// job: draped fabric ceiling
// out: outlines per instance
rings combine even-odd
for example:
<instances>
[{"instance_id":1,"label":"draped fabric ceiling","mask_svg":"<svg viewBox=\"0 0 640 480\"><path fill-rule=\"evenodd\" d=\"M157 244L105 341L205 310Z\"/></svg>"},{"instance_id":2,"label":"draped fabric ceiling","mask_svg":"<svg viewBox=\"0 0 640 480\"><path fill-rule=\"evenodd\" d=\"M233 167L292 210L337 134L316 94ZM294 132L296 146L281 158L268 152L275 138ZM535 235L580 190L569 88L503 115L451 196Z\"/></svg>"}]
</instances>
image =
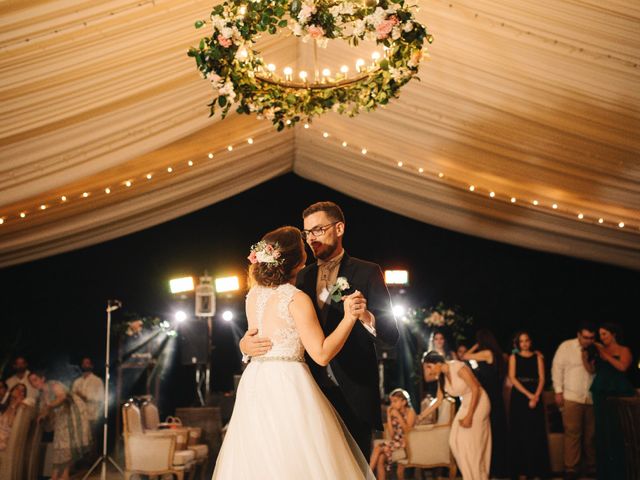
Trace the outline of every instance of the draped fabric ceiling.
<instances>
[{"instance_id":1,"label":"draped fabric ceiling","mask_svg":"<svg viewBox=\"0 0 640 480\"><path fill-rule=\"evenodd\" d=\"M447 229L532 248L640 269L640 3L630 0L542 0L535 2L511 0L420 0L418 17L435 37L430 60L423 63L419 82L413 80L387 108L353 118L331 114L314 120L311 126L277 133L268 121L233 114L226 119L208 118L209 83L201 79L186 51L203 32L193 29L194 20L208 17L212 0L0 0L0 218L0 267L24 262L114 238L172 219L221 200L289 171L378 206ZM265 58L279 66L300 66L308 62L308 50L293 40L269 37L260 41ZM338 42L325 53L332 69L366 55Z\"/></svg>"}]
</instances>

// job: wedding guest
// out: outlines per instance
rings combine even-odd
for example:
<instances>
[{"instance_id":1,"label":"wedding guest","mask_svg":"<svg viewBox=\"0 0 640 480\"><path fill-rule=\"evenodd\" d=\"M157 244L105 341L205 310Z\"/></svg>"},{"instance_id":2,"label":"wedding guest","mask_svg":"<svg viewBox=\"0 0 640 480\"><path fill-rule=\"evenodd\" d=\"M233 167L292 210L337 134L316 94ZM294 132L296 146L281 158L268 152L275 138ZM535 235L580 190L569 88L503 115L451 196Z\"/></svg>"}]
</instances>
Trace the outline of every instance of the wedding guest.
<instances>
[{"instance_id":1,"label":"wedding guest","mask_svg":"<svg viewBox=\"0 0 640 480\"><path fill-rule=\"evenodd\" d=\"M4 451L7 447L13 423L19 408L23 403L26 398L27 390L24 384L18 383L9 392L9 396L8 400L0 409L0 451Z\"/></svg>"},{"instance_id":2,"label":"wedding guest","mask_svg":"<svg viewBox=\"0 0 640 480\"><path fill-rule=\"evenodd\" d=\"M622 344L620 326L614 323L603 323L598 330L600 342L594 342L598 352L595 362L595 375L591 387L595 418L596 460L597 476L598 480L614 480L626 478L623 438L616 412L607 405L607 398L614 397L626 397L635 395L634 387L626 376L632 362L632 354L629 348Z\"/></svg>"},{"instance_id":3,"label":"wedding guest","mask_svg":"<svg viewBox=\"0 0 640 480\"><path fill-rule=\"evenodd\" d=\"M513 341L514 351L509 358L509 378L512 384L510 408L510 441L512 465L512 474L524 477L547 477L550 470L549 456L544 409L541 399L545 378L544 360L540 353L533 351L531 338L528 332L523 331L516 334Z\"/></svg>"},{"instance_id":4,"label":"wedding guest","mask_svg":"<svg viewBox=\"0 0 640 480\"><path fill-rule=\"evenodd\" d=\"M468 347L466 344L462 343L458 343L455 353L457 359L462 360L464 356L464 354L468 351Z\"/></svg>"},{"instance_id":5,"label":"wedding guest","mask_svg":"<svg viewBox=\"0 0 640 480\"><path fill-rule=\"evenodd\" d=\"M87 415L90 425L93 445L97 445L97 436L102 418L102 412L104 393L104 384L101 378L97 376L93 373L94 367L92 360L88 356L81 359L81 365L82 375L75 380L72 385L72 392L77 395L85 402L86 406Z\"/></svg>"},{"instance_id":6,"label":"wedding guest","mask_svg":"<svg viewBox=\"0 0 640 480\"><path fill-rule=\"evenodd\" d=\"M551 371L556 403L561 410L564 430L564 470L566 479L573 479L578 478L578 469L583 459L587 470L587 476L594 476L596 458L594 438L595 430L595 424L592 398L590 390L593 379L595 355L597 351L594 345L596 328L593 324L586 322L579 326L576 338L570 339L561 343L554 356ZM584 448L584 458L582 454Z\"/></svg>"},{"instance_id":7,"label":"wedding guest","mask_svg":"<svg viewBox=\"0 0 640 480\"><path fill-rule=\"evenodd\" d=\"M429 346L428 351L436 351L447 360L452 360L457 359L454 351L450 347L444 332L440 330L436 329L431 333L429 341Z\"/></svg>"},{"instance_id":8,"label":"wedding guest","mask_svg":"<svg viewBox=\"0 0 640 480\"><path fill-rule=\"evenodd\" d=\"M439 407L445 396L445 392L451 396L462 397L461 407L458 411L451 428L449 444L464 480L488 480L491 457L491 430L489 418L491 408L487 394L471 371L469 367L462 362L457 360L446 361L444 357L437 352L432 351L425 354L423 358L423 369L424 379L428 382L437 382L437 399L420 417L426 416Z\"/></svg>"},{"instance_id":9,"label":"wedding guest","mask_svg":"<svg viewBox=\"0 0 640 480\"><path fill-rule=\"evenodd\" d=\"M38 391L32 387L28 380L30 373L28 367L28 363L25 357L21 356L17 356L14 360L13 365L14 375L8 378L6 382L9 390L19 383L24 385L27 389L27 395L28 403L35 404L38 395Z\"/></svg>"},{"instance_id":10,"label":"wedding guest","mask_svg":"<svg viewBox=\"0 0 640 480\"><path fill-rule=\"evenodd\" d=\"M391 471L391 467L393 460L393 452L406 448L406 444L405 437L415 424L416 420L416 415L411 403L409 393L405 390L397 388L390 393L390 398L391 404L387 409L387 426L391 439L375 446L371 456L370 465L371 470L376 471L377 475L377 480L385 480L387 473ZM398 463L397 468L397 480L404 480L404 465Z\"/></svg>"},{"instance_id":11,"label":"wedding guest","mask_svg":"<svg viewBox=\"0 0 640 480\"><path fill-rule=\"evenodd\" d=\"M69 473L70 467L87 453L90 443L89 424L84 403L80 398L69 391L65 385L57 381L47 381L45 374L41 372L33 372L28 376L32 386L41 392L38 421L48 418L52 418L54 427L53 442L53 453L52 457L53 467L51 480L69 480Z\"/></svg>"},{"instance_id":12,"label":"wedding guest","mask_svg":"<svg viewBox=\"0 0 640 480\"><path fill-rule=\"evenodd\" d=\"M473 372L488 395L491 406L490 418L492 445L490 474L492 478L509 478L508 434L505 408L503 396L503 386L506 373L506 364L504 360L503 353L493 333L487 329L481 328L476 333L476 342L460 359L469 362Z\"/></svg>"}]
</instances>

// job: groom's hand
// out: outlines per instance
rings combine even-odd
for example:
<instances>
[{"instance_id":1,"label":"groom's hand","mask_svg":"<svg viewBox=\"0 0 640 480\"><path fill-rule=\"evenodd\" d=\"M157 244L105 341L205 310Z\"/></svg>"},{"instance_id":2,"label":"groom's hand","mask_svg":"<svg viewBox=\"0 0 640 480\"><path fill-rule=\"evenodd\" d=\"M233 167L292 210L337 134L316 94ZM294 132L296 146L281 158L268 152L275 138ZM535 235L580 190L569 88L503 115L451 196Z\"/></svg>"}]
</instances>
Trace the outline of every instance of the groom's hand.
<instances>
[{"instance_id":1,"label":"groom's hand","mask_svg":"<svg viewBox=\"0 0 640 480\"><path fill-rule=\"evenodd\" d=\"M354 314L359 320L370 328L375 328L375 323L373 315L367 308L367 300L362 293L356 290L357 291L350 296L353 298L353 302Z\"/></svg>"},{"instance_id":2,"label":"groom's hand","mask_svg":"<svg viewBox=\"0 0 640 480\"><path fill-rule=\"evenodd\" d=\"M270 339L266 337L261 337L257 336L259 330L254 328L247 331L241 340L239 345L242 353L248 356L253 357L264 355L271 349L272 343Z\"/></svg>"}]
</instances>

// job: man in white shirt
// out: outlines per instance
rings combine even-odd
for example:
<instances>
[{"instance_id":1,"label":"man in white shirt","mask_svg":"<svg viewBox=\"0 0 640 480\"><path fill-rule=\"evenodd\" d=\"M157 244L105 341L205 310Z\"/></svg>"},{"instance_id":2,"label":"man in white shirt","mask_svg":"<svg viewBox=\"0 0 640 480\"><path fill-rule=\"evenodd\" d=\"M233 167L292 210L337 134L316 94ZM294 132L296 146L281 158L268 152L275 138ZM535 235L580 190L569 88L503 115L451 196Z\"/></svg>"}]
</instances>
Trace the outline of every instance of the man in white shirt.
<instances>
[{"instance_id":1,"label":"man in white shirt","mask_svg":"<svg viewBox=\"0 0 640 480\"><path fill-rule=\"evenodd\" d=\"M595 446L594 439L595 427L593 407L590 389L594 374L594 357L595 325L583 322L577 332L577 337L563 342L558 348L554 357L551 370L556 402L562 412L564 431L564 458L565 478L572 479L577 477L584 445L584 461L588 473L595 472Z\"/></svg>"},{"instance_id":2,"label":"man in white shirt","mask_svg":"<svg viewBox=\"0 0 640 480\"><path fill-rule=\"evenodd\" d=\"M13 387L19 383L24 384L27 390L27 396L24 402L29 404L34 405L40 392L32 386L28 379L31 372L28 369L28 363L25 357L21 356L17 356L14 361L13 368L15 374L7 379L6 382L9 393Z\"/></svg>"},{"instance_id":3,"label":"man in white shirt","mask_svg":"<svg viewBox=\"0 0 640 480\"><path fill-rule=\"evenodd\" d=\"M90 422L94 445L98 445L95 438L103 417L102 411L104 396L104 381L93 373L94 366L92 360L88 357L84 357L81 362L82 375L73 382L72 388L72 392L84 400L88 416Z\"/></svg>"}]
</instances>

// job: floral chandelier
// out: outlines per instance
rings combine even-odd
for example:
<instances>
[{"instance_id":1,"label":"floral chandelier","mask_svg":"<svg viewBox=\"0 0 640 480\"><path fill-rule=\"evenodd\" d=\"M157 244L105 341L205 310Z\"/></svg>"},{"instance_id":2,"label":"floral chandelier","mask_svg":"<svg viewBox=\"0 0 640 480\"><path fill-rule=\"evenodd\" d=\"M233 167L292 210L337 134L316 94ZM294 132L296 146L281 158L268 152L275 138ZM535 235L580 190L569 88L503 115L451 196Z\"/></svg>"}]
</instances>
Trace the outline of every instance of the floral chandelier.
<instances>
[{"instance_id":1,"label":"floral chandelier","mask_svg":"<svg viewBox=\"0 0 640 480\"><path fill-rule=\"evenodd\" d=\"M310 0L260 0L244 3L239 0L228 0L213 9L209 22L202 20L196 21L195 28L201 28L210 22L211 36L202 37L198 46L190 49L188 55L195 58L198 70L210 81L215 92L210 107L212 116L219 108L223 119L235 104L237 113L256 114L271 121L279 131L300 121L307 121L330 110L353 116L364 110L369 111L388 103L391 98L398 97L400 88L418 74L420 62L426 52L425 41L431 43L433 39L424 26L416 21L412 11L416 6L406 6L404 0L366 0L366 5L352 1ZM285 67L280 76L274 64L267 64L255 48L257 40L265 33L272 35L285 28L305 42L312 41L314 49L314 72L300 71L295 79L292 67ZM354 46L365 40L370 40L383 47L383 52L374 51L371 64L358 58L353 74L345 64L334 74L327 68L319 70L317 62L317 48L326 47L329 39L341 39Z\"/></svg>"}]
</instances>

